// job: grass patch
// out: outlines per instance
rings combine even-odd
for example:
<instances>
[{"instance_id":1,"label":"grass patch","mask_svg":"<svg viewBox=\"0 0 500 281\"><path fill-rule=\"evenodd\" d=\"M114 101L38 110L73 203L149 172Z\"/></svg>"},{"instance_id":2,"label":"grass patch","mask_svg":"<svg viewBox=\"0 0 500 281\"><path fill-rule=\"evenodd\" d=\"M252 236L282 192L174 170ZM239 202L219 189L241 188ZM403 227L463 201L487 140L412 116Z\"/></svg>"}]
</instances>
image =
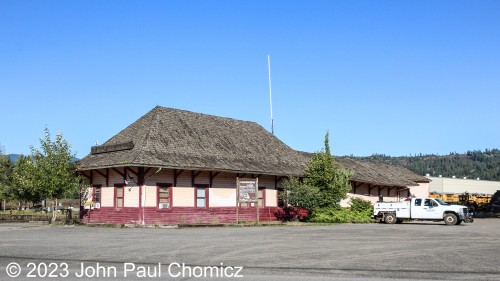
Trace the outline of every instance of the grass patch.
<instances>
[{"instance_id":1,"label":"grass patch","mask_svg":"<svg viewBox=\"0 0 500 281\"><path fill-rule=\"evenodd\" d=\"M9 221L49 221L52 217L52 213L41 212L37 212L29 210L11 210L7 211L0 211L0 220ZM63 221L67 219L67 214L59 211L56 215L56 220ZM73 219L78 219L80 213L76 212L73 212Z\"/></svg>"}]
</instances>

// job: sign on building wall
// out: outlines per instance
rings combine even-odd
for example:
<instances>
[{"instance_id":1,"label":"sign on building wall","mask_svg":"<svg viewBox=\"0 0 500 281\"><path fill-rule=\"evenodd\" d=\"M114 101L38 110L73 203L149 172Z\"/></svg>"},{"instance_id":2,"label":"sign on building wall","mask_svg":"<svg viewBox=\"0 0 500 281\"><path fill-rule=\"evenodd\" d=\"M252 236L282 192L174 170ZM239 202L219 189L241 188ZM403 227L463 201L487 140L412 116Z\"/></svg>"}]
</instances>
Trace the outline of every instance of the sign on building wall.
<instances>
[{"instance_id":1,"label":"sign on building wall","mask_svg":"<svg viewBox=\"0 0 500 281\"><path fill-rule=\"evenodd\" d=\"M237 197L238 203L243 203L258 202L258 179L253 179L237 178Z\"/></svg>"}]
</instances>

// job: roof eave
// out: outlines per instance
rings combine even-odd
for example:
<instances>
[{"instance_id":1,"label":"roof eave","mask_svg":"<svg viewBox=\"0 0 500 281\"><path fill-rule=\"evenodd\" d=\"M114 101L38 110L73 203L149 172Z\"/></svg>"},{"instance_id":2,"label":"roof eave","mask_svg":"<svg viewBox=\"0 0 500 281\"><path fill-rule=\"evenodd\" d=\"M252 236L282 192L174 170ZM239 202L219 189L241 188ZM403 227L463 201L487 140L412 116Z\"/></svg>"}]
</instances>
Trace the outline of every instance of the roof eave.
<instances>
[{"instance_id":1,"label":"roof eave","mask_svg":"<svg viewBox=\"0 0 500 281\"><path fill-rule=\"evenodd\" d=\"M77 171L81 172L86 171L102 169L118 168L127 167L144 167L153 168L172 169L176 169L194 171L211 171L233 173L252 174L259 175L263 175L286 176L303 176L303 174L287 173L272 173L260 171L249 171L225 169L216 168L196 167L167 166L165 165L151 165L130 163L130 164L109 165L105 165L92 167L77 168Z\"/></svg>"}]
</instances>

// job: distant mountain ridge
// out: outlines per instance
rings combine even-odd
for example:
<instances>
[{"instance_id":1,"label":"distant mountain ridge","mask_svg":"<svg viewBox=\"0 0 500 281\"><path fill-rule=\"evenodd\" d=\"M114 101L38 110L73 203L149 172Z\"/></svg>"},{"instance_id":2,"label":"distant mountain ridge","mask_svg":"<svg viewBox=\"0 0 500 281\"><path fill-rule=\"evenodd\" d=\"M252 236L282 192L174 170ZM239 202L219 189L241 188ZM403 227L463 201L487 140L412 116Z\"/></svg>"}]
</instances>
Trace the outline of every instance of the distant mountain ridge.
<instances>
[{"instance_id":1,"label":"distant mountain ridge","mask_svg":"<svg viewBox=\"0 0 500 281\"><path fill-rule=\"evenodd\" d=\"M352 158L362 159L403 166L420 175L424 175L450 177L456 176L458 178L466 178L486 180L500 181L500 149L487 149L483 151L477 150L464 153L452 153L442 156L433 154L425 155L405 156L393 157L381 154L376 154L366 157L354 157Z\"/></svg>"},{"instance_id":2,"label":"distant mountain ridge","mask_svg":"<svg viewBox=\"0 0 500 281\"><path fill-rule=\"evenodd\" d=\"M17 160L21 155L19 154L10 154L8 155L11 161L11 162L15 163Z\"/></svg>"}]
</instances>

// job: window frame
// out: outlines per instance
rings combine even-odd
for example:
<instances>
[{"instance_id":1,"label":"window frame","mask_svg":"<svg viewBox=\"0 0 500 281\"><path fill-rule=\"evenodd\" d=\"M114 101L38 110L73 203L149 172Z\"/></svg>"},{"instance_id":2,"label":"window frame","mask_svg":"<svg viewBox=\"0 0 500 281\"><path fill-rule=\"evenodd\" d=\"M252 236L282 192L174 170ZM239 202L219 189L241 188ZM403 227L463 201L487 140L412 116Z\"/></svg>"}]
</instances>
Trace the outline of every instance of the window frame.
<instances>
[{"instance_id":1,"label":"window frame","mask_svg":"<svg viewBox=\"0 0 500 281\"><path fill-rule=\"evenodd\" d=\"M263 208L266 207L266 187L264 186L259 186L257 192L257 203L256 203L259 208ZM262 206L259 205L259 201L262 199ZM262 191L262 197L261 199L260 196L260 191Z\"/></svg>"},{"instance_id":2,"label":"window frame","mask_svg":"<svg viewBox=\"0 0 500 281\"><path fill-rule=\"evenodd\" d=\"M101 206L102 196L102 185L98 184L99 185L93 185L92 194L92 202L95 203L99 203ZM99 189L99 200L96 200L97 189Z\"/></svg>"},{"instance_id":3,"label":"window frame","mask_svg":"<svg viewBox=\"0 0 500 281\"><path fill-rule=\"evenodd\" d=\"M194 207L198 209L202 209L209 208L209 185L207 184L195 184L194 187ZM198 197L198 189L204 189L205 191L205 196L203 197ZM200 198L204 198L204 206L200 207L199 205L198 207L198 199L202 199Z\"/></svg>"},{"instance_id":4,"label":"window frame","mask_svg":"<svg viewBox=\"0 0 500 281\"><path fill-rule=\"evenodd\" d=\"M156 209L160 210L161 211L167 211L172 210L173 205L172 204L173 200L172 199L172 190L173 184L169 183L157 183L156 186L157 187L156 190L157 191L156 195ZM167 208L161 208L159 207L160 201L160 189L162 188L167 188L168 192L168 201L169 207Z\"/></svg>"},{"instance_id":5,"label":"window frame","mask_svg":"<svg viewBox=\"0 0 500 281\"><path fill-rule=\"evenodd\" d=\"M113 202L115 210L116 209L122 209L124 208L125 190L125 185L123 184L115 184L114 187L114 202ZM118 198L121 198L122 200L122 206L120 207L117 206L118 200ZM120 187L122 190L122 197L117 197L118 193L119 192L117 192Z\"/></svg>"}]
</instances>

